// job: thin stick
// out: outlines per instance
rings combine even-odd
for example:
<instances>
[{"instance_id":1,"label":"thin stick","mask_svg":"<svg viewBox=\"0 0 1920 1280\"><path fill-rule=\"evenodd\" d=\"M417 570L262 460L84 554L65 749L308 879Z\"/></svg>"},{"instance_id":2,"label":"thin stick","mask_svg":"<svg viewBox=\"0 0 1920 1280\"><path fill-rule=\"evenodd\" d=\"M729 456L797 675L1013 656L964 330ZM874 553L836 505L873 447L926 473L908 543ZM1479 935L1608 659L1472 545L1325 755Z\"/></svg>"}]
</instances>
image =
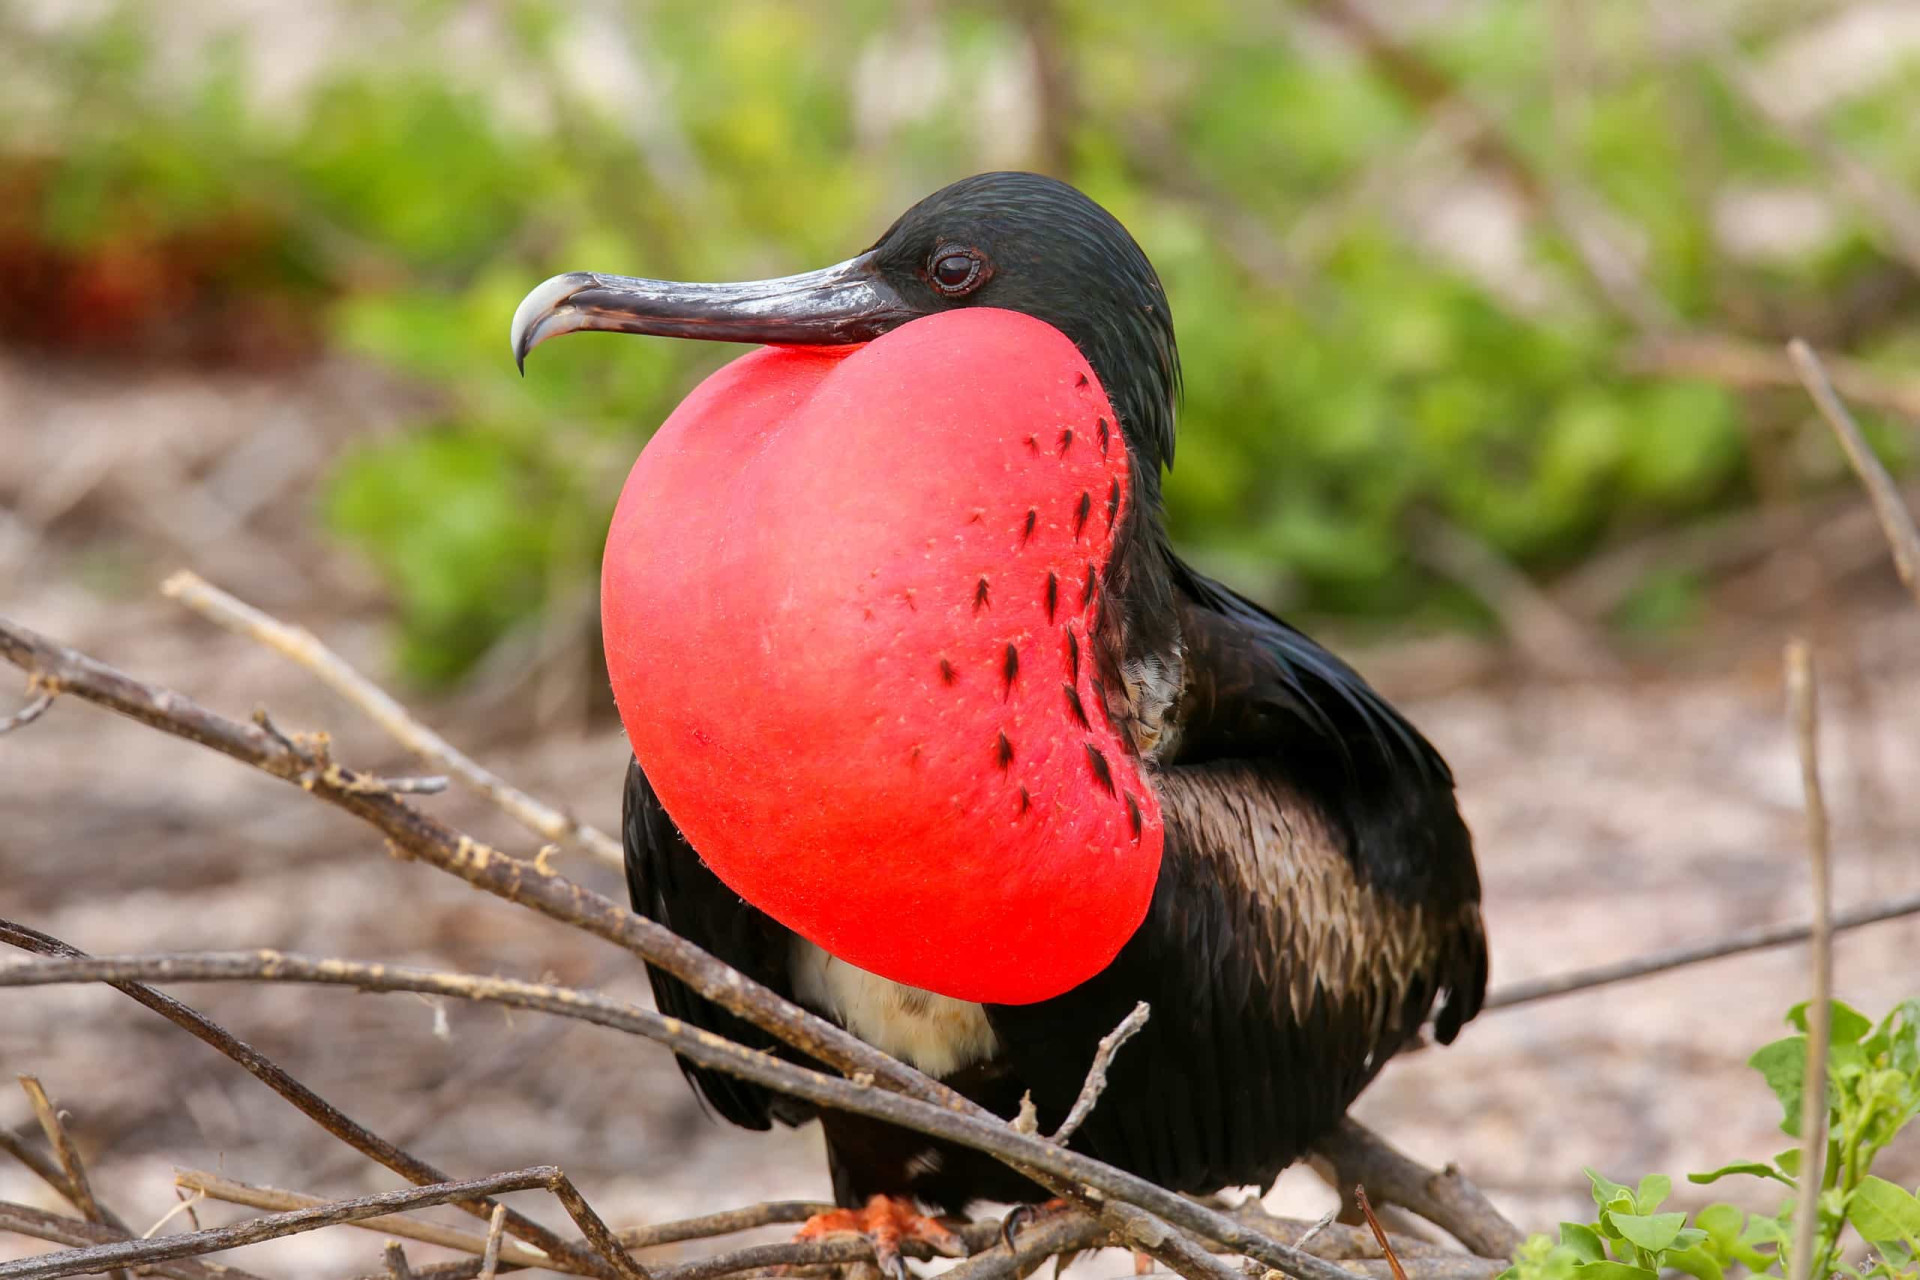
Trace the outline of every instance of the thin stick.
<instances>
[{"instance_id":1,"label":"thin stick","mask_svg":"<svg viewBox=\"0 0 1920 1280\"><path fill-rule=\"evenodd\" d=\"M261 1209L282 1210L323 1207L330 1202L323 1198L274 1188L254 1186L199 1170L176 1171L175 1185L201 1194L209 1199ZM350 1226L410 1239L479 1256L486 1251L488 1237L397 1215L351 1221ZM519 1266L568 1269L565 1261L510 1244L501 1249L499 1257ZM496 1211L505 1207L496 1203Z\"/></svg>"},{"instance_id":2,"label":"thin stick","mask_svg":"<svg viewBox=\"0 0 1920 1280\"><path fill-rule=\"evenodd\" d=\"M405 707L347 663L309 631L282 622L210 584L191 571L182 570L163 583L161 592L228 630L254 640L292 660L376 722L384 730L412 752L446 770L483 794L512 819L549 841L573 843L617 867L624 863L620 843L596 828L529 795L478 764L410 714Z\"/></svg>"},{"instance_id":3,"label":"thin stick","mask_svg":"<svg viewBox=\"0 0 1920 1280\"><path fill-rule=\"evenodd\" d=\"M484 1244L481 1267L479 1274L480 1280L494 1280L500 1261L505 1206L496 1206L489 1225Z\"/></svg>"},{"instance_id":4,"label":"thin stick","mask_svg":"<svg viewBox=\"0 0 1920 1280\"><path fill-rule=\"evenodd\" d=\"M113 983L116 988L227 1056L336 1138L419 1186L451 1181L442 1171L366 1129L255 1049L197 1011L171 997L136 983ZM556 1264L602 1276L609 1274L597 1255L510 1209L507 1230L549 1256ZM61 940L0 917L0 941L38 954L83 959L87 955ZM491 1201L455 1201L456 1207L484 1220L491 1215Z\"/></svg>"},{"instance_id":5,"label":"thin stick","mask_svg":"<svg viewBox=\"0 0 1920 1280\"><path fill-rule=\"evenodd\" d=\"M1012 1251L1001 1240L961 1261L942 1274L941 1280L1009 1280L1013 1277L1026 1275L1044 1259L1107 1245L1114 1240L1111 1229L1085 1213L1063 1213L1048 1216L1021 1232Z\"/></svg>"},{"instance_id":6,"label":"thin stick","mask_svg":"<svg viewBox=\"0 0 1920 1280\"><path fill-rule=\"evenodd\" d=\"M1356 1184L1353 1189L1354 1198L1382 1251L1385 1260L1389 1265L1395 1280L1407 1280L1407 1274L1373 1209L1364 1186Z\"/></svg>"},{"instance_id":7,"label":"thin stick","mask_svg":"<svg viewBox=\"0 0 1920 1280\"><path fill-rule=\"evenodd\" d=\"M1786 349L1804 386L1844 450L1853 469L1868 492L1890 548L1897 573L1910 592L1920 603L1920 534L1891 477L1867 443L1856 421L1834 390L1821 361L1808 344L1795 337Z\"/></svg>"},{"instance_id":8,"label":"thin stick","mask_svg":"<svg viewBox=\"0 0 1920 1280\"><path fill-rule=\"evenodd\" d=\"M389 1280L415 1280L413 1271L407 1259L404 1248L397 1240L388 1240L383 1249L383 1258Z\"/></svg>"},{"instance_id":9,"label":"thin stick","mask_svg":"<svg viewBox=\"0 0 1920 1280\"><path fill-rule=\"evenodd\" d=\"M1049 1140L1063 1146L1085 1121L1107 1086L1107 1071L1118 1049L1142 1029L1150 1018L1150 1005L1141 1000L1117 1026L1100 1040L1088 1072L1066 1118Z\"/></svg>"},{"instance_id":10,"label":"thin stick","mask_svg":"<svg viewBox=\"0 0 1920 1280\"><path fill-rule=\"evenodd\" d=\"M54 693L43 690L34 694L19 710L0 720L0 736L35 722L54 702Z\"/></svg>"},{"instance_id":11,"label":"thin stick","mask_svg":"<svg viewBox=\"0 0 1920 1280\"><path fill-rule=\"evenodd\" d=\"M1386 1228L1380 1225L1380 1220L1373 1216L1373 1205L1367 1201L1367 1189L1356 1183L1354 1187L1354 1201L1359 1207L1373 1233L1373 1238L1380 1241L1380 1253L1386 1257L1386 1266L1394 1268L1394 1280L1407 1280L1407 1268L1400 1266L1400 1257L1394 1253L1394 1245L1386 1236Z\"/></svg>"},{"instance_id":12,"label":"thin stick","mask_svg":"<svg viewBox=\"0 0 1920 1280\"><path fill-rule=\"evenodd\" d=\"M1489 992L1482 1011L1502 1009L1646 977L1730 956L1795 944L1812 938L1815 927L1811 922L1757 926L1698 943L1686 944L1629 959L1561 975L1512 983ZM1884 921L1920 914L1920 891L1873 904L1857 906L1831 917L1830 928L1837 934Z\"/></svg>"},{"instance_id":13,"label":"thin stick","mask_svg":"<svg viewBox=\"0 0 1920 1280\"><path fill-rule=\"evenodd\" d=\"M99 1225L10 1202L0 1201L0 1230L75 1248L83 1248L133 1239L131 1233L115 1227ZM183 1258L155 1262L142 1269L178 1280L261 1280L258 1276L236 1267Z\"/></svg>"},{"instance_id":14,"label":"thin stick","mask_svg":"<svg viewBox=\"0 0 1920 1280\"><path fill-rule=\"evenodd\" d=\"M0 1127L0 1149L15 1158L76 1208L80 1208L77 1194L63 1171L55 1161L39 1153L4 1127Z\"/></svg>"},{"instance_id":15,"label":"thin stick","mask_svg":"<svg viewBox=\"0 0 1920 1280\"><path fill-rule=\"evenodd\" d=\"M1832 950L1828 824L1818 765L1817 740L1817 697L1810 653L1804 642L1793 641L1786 648L1786 682L1791 723L1797 747L1805 799L1808 848L1814 910L1814 927L1811 941L1812 999L1807 1009L1807 1056L1802 1091L1802 1141L1796 1206L1793 1218L1794 1245L1789 1276L1794 1280L1809 1280L1815 1263L1814 1242L1818 1232L1817 1201L1823 1181L1828 1105L1826 1084L1829 1041Z\"/></svg>"},{"instance_id":16,"label":"thin stick","mask_svg":"<svg viewBox=\"0 0 1920 1280\"><path fill-rule=\"evenodd\" d=\"M1256 1229L1120 1169L1016 1130L998 1118L964 1113L803 1068L645 1009L579 989L437 970L258 951L254 952L29 960L0 963L0 987L107 981L269 981L351 986L366 991L406 991L505 1004L578 1019L655 1040L689 1061L820 1105L874 1118L964 1145L1072 1185L1084 1184L1153 1218L1162 1218L1303 1280L1341 1280L1338 1267L1279 1242ZM1206 1252L1168 1227L1134 1219L1130 1227L1195 1269Z\"/></svg>"},{"instance_id":17,"label":"thin stick","mask_svg":"<svg viewBox=\"0 0 1920 1280\"><path fill-rule=\"evenodd\" d=\"M642 1248L730 1234L769 1225L801 1223L814 1216L833 1211L837 1206L829 1202L809 1201L778 1201L658 1224L627 1228L616 1233L620 1242L630 1249Z\"/></svg>"},{"instance_id":18,"label":"thin stick","mask_svg":"<svg viewBox=\"0 0 1920 1280\"><path fill-rule=\"evenodd\" d=\"M566 1184L565 1175L555 1166L538 1166L488 1177L382 1193L266 1216L229 1226L147 1240L124 1240L0 1264L0 1280L49 1280L116 1267L144 1266L154 1262L214 1252L363 1218L410 1211L459 1199L495 1195L518 1190L553 1189ZM626 1258L627 1280L647 1280L646 1273ZM585 1223L577 1223L591 1239L592 1233ZM71 963L66 961L43 961L22 964Z\"/></svg>"},{"instance_id":19,"label":"thin stick","mask_svg":"<svg viewBox=\"0 0 1920 1280\"><path fill-rule=\"evenodd\" d=\"M94 1194L80 1154L51 1100L37 1077L23 1073L17 1078L65 1174L71 1194L70 1198L88 1222L107 1226L108 1220ZM116 1268L109 1272L113 1280L129 1280L126 1271Z\"/></svg>"},{"instance_id":20,"label":"thin stick","mask_svg":"<svg viewBox=\"0 0 1920 1280\"><path fill-rule=\"evenodd\" d=\"M1438 1172L1419 1164L1350 1117L1342 1120L1332 1134L1315 1145L1317 1150L1335 1164L1342 1185L1364 1183L1383 1201L1397 1204L1444 1228L1480 1258L1509 1259L1524 1239L1523 1233L1491 1204L1478 1189L1452 1165Z\"/></svg>"}]
</instances>

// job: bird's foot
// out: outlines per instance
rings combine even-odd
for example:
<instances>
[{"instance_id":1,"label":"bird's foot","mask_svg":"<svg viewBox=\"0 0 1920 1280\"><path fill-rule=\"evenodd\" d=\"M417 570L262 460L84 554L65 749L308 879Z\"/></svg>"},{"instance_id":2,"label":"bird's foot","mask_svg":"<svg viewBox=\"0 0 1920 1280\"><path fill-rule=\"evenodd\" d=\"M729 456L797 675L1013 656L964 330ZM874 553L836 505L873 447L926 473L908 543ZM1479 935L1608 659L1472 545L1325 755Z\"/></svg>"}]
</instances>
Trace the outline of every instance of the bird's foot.
<instances>
[{"instance_id":1,"label":"bird's foot","mask_svg":"<svg viewBox=\"0 0 1920 1280\"><path fill-rule=\"evenodd\" d=\"M1015 1247L1015 1238L1021 1230L1039 1220L1070 1208L1069 1202L1062 1198L1054 1198L1038 1204L1020 1204L1013 1207L1002 1221L1002 1240L1011 1252Z\"/></svg>"},{"instance_id":2,"label":"bird's foot","mask_svg":"<svg viewBox=\"0 0 1920 1280\"><path fill-rule=\"evenodd\" d=\"M839 1209L807 1219L796 1234L798 1240L813 1240L836 1234L851 1233L864 1236L872 1244L876 1261L882 1272L898 1280L911 1280L900 1246L905 1241L919 1241L941 1254L954 1257L965 1256L967 1248L958 1234L932 1217L920 1213L908 1198L874 1195L862 1209Z\"/></svg>"}]
</instances>

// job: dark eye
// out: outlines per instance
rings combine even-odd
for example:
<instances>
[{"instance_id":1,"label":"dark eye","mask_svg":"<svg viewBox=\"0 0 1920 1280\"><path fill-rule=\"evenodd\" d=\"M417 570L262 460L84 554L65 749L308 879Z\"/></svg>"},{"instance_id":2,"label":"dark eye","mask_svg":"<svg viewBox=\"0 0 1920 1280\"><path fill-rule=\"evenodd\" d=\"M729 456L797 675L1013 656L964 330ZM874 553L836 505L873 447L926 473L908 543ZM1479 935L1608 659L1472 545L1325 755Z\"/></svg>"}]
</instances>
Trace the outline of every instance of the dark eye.
<instances>
[{"instance_id":1,"label":"dark eye","mask_svg":"<svg viewBox=\"0 0 1920 1280\"><path fill-rule=\"evenodd\" d=\"M956 296L968 293L982 282L983 264L978 255L971 251L944 250L936 253L930 264L929 275L935 287L945 294Z\"/></svg>"}]
</instances>

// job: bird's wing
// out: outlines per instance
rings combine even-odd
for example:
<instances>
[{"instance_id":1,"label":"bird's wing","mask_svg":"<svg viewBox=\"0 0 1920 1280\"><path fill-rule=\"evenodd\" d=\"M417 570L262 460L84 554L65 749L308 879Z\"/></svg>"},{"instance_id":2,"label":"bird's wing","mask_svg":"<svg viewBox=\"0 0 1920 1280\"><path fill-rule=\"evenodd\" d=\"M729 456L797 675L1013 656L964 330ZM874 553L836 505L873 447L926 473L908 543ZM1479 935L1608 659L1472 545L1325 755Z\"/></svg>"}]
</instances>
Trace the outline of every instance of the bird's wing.
<instances>
[{"instance_id":1,"label":"bird's wing","mask_svg":"<svg viewBox=\"0 0 1920 1280\"><path fill-rule=\"evenodd\" d=\"M660 802L636 760L628 768L623 805L623 830L626 874L634 911L662 924L785 997L791 998L788 970L792 934L722 883L691 848ZM802 1103L722 1073L703 1069L680 1059L681 1069L701 1097L730 1122L751 1129L767 1129L774 1118L793 1125L810 1118L811 1110ZM754 1048L779 1052L783 1048L767 1033L706 1000L677 979L650 965L647 970L660 1012Z\"/></svg>"},{"instance_id":2,"label":"bird's wing","mask_svg":"<svg viewBox=\"0 0 1920 1280\"><path fill-rule=\"evenodd\" d=\"M1480 1006L1487 967L1477 874L1447 767L1426 741L1353 671L1302 635L1216 583L1175 566L1187 671L1176 715L1181 738L1155 776L1167 827L1162 869L1147 919L1106 972L1063 996L1033 1005L989 1009L1005 1054L1050 1123L1064 1112L1078 1091L1098 1039L1143 998L1153 1006L1150 1022L1119 1054L1109 1074L1110 1090L1074 1144L1175 1188L1202 1192L1239 1184L1266 1184L1332 1126L1388 1057L1411 1041L1438 1000L1437 1038L1448 1042Z\"/></svg>"}]
</instances>

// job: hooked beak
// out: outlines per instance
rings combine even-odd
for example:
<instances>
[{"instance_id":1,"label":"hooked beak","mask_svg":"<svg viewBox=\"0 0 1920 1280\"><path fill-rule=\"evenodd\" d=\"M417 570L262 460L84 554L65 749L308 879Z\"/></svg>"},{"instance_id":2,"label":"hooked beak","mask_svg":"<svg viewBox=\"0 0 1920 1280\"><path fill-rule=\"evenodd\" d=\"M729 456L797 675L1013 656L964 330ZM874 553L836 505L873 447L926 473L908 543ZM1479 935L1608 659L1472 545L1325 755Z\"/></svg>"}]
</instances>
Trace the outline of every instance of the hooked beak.
<instances>
[{"instance_id":1,"label":"hooked beak","mask_svg":"<svg viewBox=\"0 0 1920 1280\"><path fill-rule=\"evenodd\" d=\"M526 354L545 339L584 329L774 345L844 345L872 340L916 316L881 274L871 251L845 262L812 272L762 281L717 284L687 283L580 272L556 275L533 289L517 307L510 329L510 348L523 373Z\"/></svg>"}]
</instances>

